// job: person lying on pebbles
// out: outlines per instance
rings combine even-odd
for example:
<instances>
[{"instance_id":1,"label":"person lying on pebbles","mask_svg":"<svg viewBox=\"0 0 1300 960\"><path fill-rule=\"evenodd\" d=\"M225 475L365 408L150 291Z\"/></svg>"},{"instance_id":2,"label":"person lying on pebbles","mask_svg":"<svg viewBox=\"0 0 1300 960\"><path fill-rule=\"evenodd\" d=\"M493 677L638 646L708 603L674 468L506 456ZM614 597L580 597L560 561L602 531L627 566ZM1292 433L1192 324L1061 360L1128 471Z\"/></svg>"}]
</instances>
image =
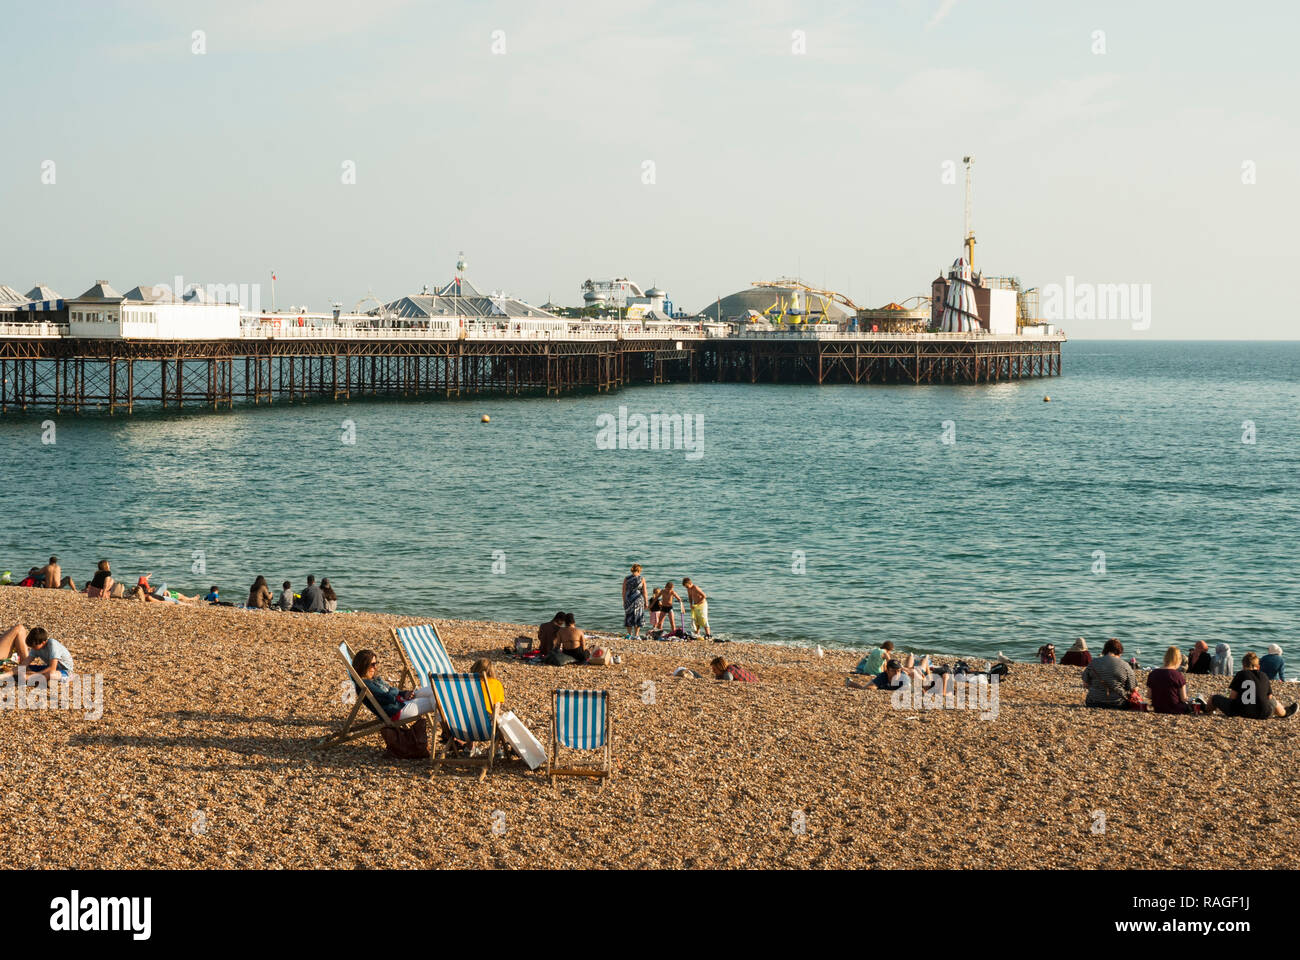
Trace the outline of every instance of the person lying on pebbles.
<instances>
[{"instance_id":1,"label":"person lying on pebbles","mask_svg":"<svg viewBox=\"0 0 1300 960\"><path fill-rule=\"evenodd\" d=\"M148 603L201 603L201 595L186 596L176 591L168 591L166 583L161 584L155 588L150 585L149 578L152 574L147 574L140 577L137 586L132 594L133 598Z\"/></svg>"},{"instance_id":2,"label":"person lying on pebbles","mask_svg":"<svg viewBox=\"0 0 1300 960\"><path fill-rule=\"evenodd\" d=\"M846 686L858 689L870 689L895 690L910 686L911 679L907 673L903 671L901 662L893 658L885 662L883 671L866 682L858 681L851 677L846 679Z\"/></svg>"},{"instance_id":3,"label":"person lying on pebbles","mask_svg":"<svg viewBox=\"0 0 1300 960\"><path fill-rule=\"evenodd\" d=\"M758 677L753 672L734 663L730 664L720 655L711 661L710 666L715 680L723 681L758 682Z\"/></svg>"}]
</instances>

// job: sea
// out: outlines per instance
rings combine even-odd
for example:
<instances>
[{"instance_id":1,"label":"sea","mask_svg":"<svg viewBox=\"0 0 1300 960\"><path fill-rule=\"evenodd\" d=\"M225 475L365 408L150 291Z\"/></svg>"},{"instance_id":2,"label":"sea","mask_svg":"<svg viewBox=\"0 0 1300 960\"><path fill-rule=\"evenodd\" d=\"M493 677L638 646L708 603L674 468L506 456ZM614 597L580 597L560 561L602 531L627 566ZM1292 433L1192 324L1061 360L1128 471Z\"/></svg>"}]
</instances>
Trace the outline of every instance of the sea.
<instances>
[{"instance_id":1,"label":"sea","mask_svg":"<svg viewBox=\"0 0 1300 960\"><path fill-rule=\"evenodd\" d=\"M1119 638L1145 665L1171 644L1229 642L1236 655L1292 641L1300 602L1300 342L1076 342L1065 344L1061 377L973 386L642 385L607 394L282 403L217 412L0 416L0 564L17 578L55 553L80 586L104 557L128 583L144 572L188 594L218 586L224 598L241 601L256 575L301 589L307 574L330 578L344 608L434 617L536 623L566 610L588 631L622 631L621 580L636 561L652 587L690 577L707 593L713 632L730 640L861 648L889 639L905 649L949 655L1029 659L1041 644Z\"/></svg>"}]
</instances>

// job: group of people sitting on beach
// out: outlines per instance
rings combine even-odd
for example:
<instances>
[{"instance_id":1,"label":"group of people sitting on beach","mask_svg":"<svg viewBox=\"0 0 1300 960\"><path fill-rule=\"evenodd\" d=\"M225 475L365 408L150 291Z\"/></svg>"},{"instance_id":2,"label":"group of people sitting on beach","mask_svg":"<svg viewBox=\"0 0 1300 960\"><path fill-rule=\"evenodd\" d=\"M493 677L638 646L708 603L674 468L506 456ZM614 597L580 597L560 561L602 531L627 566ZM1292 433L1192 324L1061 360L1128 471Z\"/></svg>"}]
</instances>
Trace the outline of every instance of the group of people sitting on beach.
<instances>
[{"instance_id":1,"label":"group of people sitting on beach","mask_svg":"<svg viewBox=\"0 0 1300 960\"><path fill-rule=\"evenodd\" d=\"M199 603L202 599L200 595L188 596L168 588L166 583L151 584L152 572L140 576L135 586L128 588L113 577L110 562L106 560L99 561L95 573L83 589L79 591L72 577L63 574L57 556L52 556L44 567L32 567L28 574L17 586L50 589L58 589L81 593L90 598L107 599L128 599L143 602L172 603Z\"/></svg>"},{"instance_id":2,"label":"group of people sitting on beach","mask_svg":"<svg viewBox=\"0 0 1300 960\"><path fill-rule=\"evenodd\" d=\"M716 642L724 642L713 637L708 618L708 596L688 577L682 578L682 586L686 593L685 599L677 593L675 581L668 581L664 587L650 592L639 563L634 563L622 583L621 594L624 612L624 625L628 632L626 639L637 639L646 624L649 613L651 636L657 639L664 637L692 638L685 628L689 622L694 634ZM682 612L682 628L677 628L674 605Z\"/></svg>"},{"instance_id":3,"label":"group of people sitting on beach","mask_svg":"<svg viewBox=\"0 0 1300 960\"><path fill-rule=\"evenodd\" d=\"M1284 707L1273 694L1273 681L1285 681L1285 662L1278 644L1271 644L1264 658L1250 651L1242 659L1242 670L1235 671L1229 645L1220 643L1212 656L1205 641L1198 641L1185 656L1177 646L1168 647L1161 667L1150 671L1145 682L1150 694L1150 703L1143 700L1138 689L1136 658L1123 660L1124 646L1117 638L1107 640L1099 657L1093 657L1084 638L1079 638L1059 662L1063 665L1080 667L1086 707L1145 710L1169 714L1208 714L1217 711L1226 715L1262 719L1293 716L1300 707L1300 702ZM853 673L871 678L864 681L849 677L846 686L894 691L917 685L922 691L947 696L949 678L981 675L959 660L953 667L933 665L927 655L919 661L910 653L901 659L895 655L893 642L888 640L862 658ZM1226 693L1190 699L1186 690L1188 673L1232 676ZM1007 675L1010 661L1004 657L982 674L990 678ZM1057 664L1054 644L1046 644L1037 651L1040 663Z\"/></svg>"},{"instance_id":4,"label":"group of people sitting on beach","mask_svg":"<svg viewBox=\"0 0 1300 960\"><path fill-rule=\"evenodd\" d=\"M1260 719L1291 717L1300 709L1300 702L1285 707L1273 696L1272 681L1285 681L1285 664L1280 646L1271 644L1265 657L1250 651L1243 656L1240 670L1235 670L1229 645L1221 642L1212 656L1205 641L1197 641L1186 657L1177 645L1166 648L1161 667L1150 671L1146 680L1151 702L1144 702L1138 689L1136 657L1125 662L1123 644L1113 637L1105 642L1101 657L1093 658L1084 638L1079 638L1062 659L1062 664L1082 667L1082 683L1087 690L1085 706L1102 708L1149 710L1170 714L1209 714L1218 711L1226 715ZM1189 698L1187 691L1187 674L1205 674L1232 677L1226 694L1214 694L1207 698ZM1055 663L1054 646L1046 645L1038 651L1041 663Z\"/></svg>"},{"instance_id":5,"label":"group of people sitting on beach","mask_svg":"<svg viewBox=\"0 0 1300 960\"><path fill-rule=\"evenodd\" d=\"M166 582L151 584L152 572L139 576L135 587L129 588L113 578L110 561L101 559L92 578L80 592L91 598L129 599L149 603L167 603L208 604L235 607L240 605L222 599L219 587L213 584L206 594L187 595L168 588ZM327 577L317 583L314 575L308 575L302 594L295 594L290 581L284 581L280 593L274 598L264 576L258 576L250 589L244 608L301 612L328 613L336 611L338 598ZM45 567L31 567L27 576L15 585L22 587L60 589L78 592L74 579L63 574L57 556L52 555ZM0 580L0 585L12 585L6 580Z\"/></svg>"},{"instance_id":6,"label":"group of people sitting on beach","mask_svg":"<svg viewBox=\"0 0 1300 960\"><path fill-rule=\"evenodd\" d=\"M846 686L861 689L871 688L892 691L917 687L923 692L946 698L959 678L982 676L990 678L1008 675L1009 667L1004 663L997 663L985 671L977 671L961 659L952 665L932 663L929 656L925 655L918 661L912 652L900 657L892 641L885 641L880 646L870 649L854 668L854 675L869 678L861 681L852 676L846 680Z\"/></svg>"},{"instance_id":7,"label":"group of people sitting on beach","mask_svg":"<svg viewBox=\"0 0 1300 960\"><path fill-rule=\"evenodd\" d=\"M284 581L279 596L273 597L265 576L258 575L251 587L245 607L249 609L274 610L289 612L332 613L337 611L337 596L328 578L323 578L318 585L313 574L306 577L306 585L300 594L295 594L290 581Z\"/></svg>"},{"instance_id":8,"label":"group of people sitting on beach","mask_svg":"<svg viewBox=\"0 0 1300 960\"><path fill-rule=\"evenodd\" d=\"M569 664L587 664L591 658L593 652L587 648L587 638L584 632L576 626L575 615L571 612L557 611L552 619L539 625L537 632L537 650L541 662L555 666L563 666Z\"/></svg>"}]
</instances>

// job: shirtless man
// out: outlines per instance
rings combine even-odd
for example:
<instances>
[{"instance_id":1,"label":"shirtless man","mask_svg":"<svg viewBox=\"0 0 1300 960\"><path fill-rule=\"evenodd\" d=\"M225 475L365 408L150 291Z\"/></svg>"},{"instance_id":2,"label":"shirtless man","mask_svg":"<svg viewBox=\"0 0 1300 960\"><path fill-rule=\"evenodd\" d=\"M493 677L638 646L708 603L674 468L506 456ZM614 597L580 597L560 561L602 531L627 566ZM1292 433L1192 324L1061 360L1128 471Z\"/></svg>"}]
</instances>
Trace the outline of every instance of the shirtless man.
<instances>
[{"instance_id":1,"label":"shirtless man","mask_svg":"<svg viewBox=\"0 0 1300 960\"><path fill-rule=\"evenodd\" d=\"M708 621L707 602L707 595L688 577L683 577L682 584L686 589L691 605L691 620L696 632L702 632L705 639L713 639Z\"/></svg>"},{"instance_id":2,"label":"shirtless man","mask_svg":"<svg viewBox=\"0 0 1300 960\"><path fill-rule=\"evenodd\" d=\"M557 633L565 624L565 614L559 610L550 621L539 625L538 632L538 648L543 656L549 654L555 645Z\"/></svg>"},{"instance_id":3,"label":"shirtless man","mask_svg":"<svg viewBox=\"0 0 1300 960\"><path fill-rule=\"evenodd\" d=\"M62 582L62 573L57 556L51 556L48 563L40 572L44 579L43 586L52 589L59 589Z\"/></svg>"},{"instance_id":4,"label":"shirtless man","mask_svg":"<svg viewBox=\"0 0 1300 960\"><path fill-rule=\"evenodd\" d=\"M663 623L667 620L669 633L676 629L673 602L680 602L680 597L676 592L674 583L670 580L659 594L659 606L657 616L656 628L661 628Z\"/></svg>"},{"instance_id":5,"label":"shirtless man","mask_svg":"<svg viewBox=\"0 0 1300 960\"><path fill-rule=\"evenodd\" d=\"M575 616L571 613L566 613L564 619L564 625L557 630L555 639L563 653L573 658L578 664L586 664L590 653L585 647L585 634L575 626Z\"/></svg>"}]
</instances>

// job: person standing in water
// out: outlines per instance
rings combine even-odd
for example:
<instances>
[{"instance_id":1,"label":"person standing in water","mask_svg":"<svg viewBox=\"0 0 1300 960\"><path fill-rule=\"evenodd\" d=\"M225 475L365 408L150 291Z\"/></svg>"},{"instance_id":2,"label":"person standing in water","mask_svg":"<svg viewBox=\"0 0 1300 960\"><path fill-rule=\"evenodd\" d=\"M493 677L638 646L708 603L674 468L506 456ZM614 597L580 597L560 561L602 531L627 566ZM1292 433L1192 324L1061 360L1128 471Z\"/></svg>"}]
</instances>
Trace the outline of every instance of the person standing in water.
<instances>
[{"instance_id":1,"label":"person standing in water","mask_svg":"<svg viewBox=\"0 0 1300 960\"><path fill-rule=\"evenodd\" d=\"M669 581L663 589L657 592L659 596L658 612L657 616L658 620L657 626L662 627L664 622L667 622L669 632L675 631L676 627L673 602L680 602L680 596L676 593L674 582Z\"/></svg>"},{"instance_id":2,"label":"person standing in water","mask_svg":"<svg viewBox=\"0 0 1300 960\"><path fill-rule=\"evenodd\" d=\"M686 589L691 605L691 620L696 632L702 632L705 639L713 639L708 621L707 596L689 577L684 577L682 581L683 585Z\"/></svg>"},{"instance_id":3,"label":"person standing in water","mask_svg":"<svg viewBox=\"0 0 1300 960\"><path fill-rule=\"evenodd\" d=\"M645 580L641 573L641 565L635 562L630 569L630 575L622 582L622 597L625 616L624 626L629 630L630 638L639 638L640 631L645 623L645 616L648 603L648 592Z\"/></svg>"}]
</instances>

